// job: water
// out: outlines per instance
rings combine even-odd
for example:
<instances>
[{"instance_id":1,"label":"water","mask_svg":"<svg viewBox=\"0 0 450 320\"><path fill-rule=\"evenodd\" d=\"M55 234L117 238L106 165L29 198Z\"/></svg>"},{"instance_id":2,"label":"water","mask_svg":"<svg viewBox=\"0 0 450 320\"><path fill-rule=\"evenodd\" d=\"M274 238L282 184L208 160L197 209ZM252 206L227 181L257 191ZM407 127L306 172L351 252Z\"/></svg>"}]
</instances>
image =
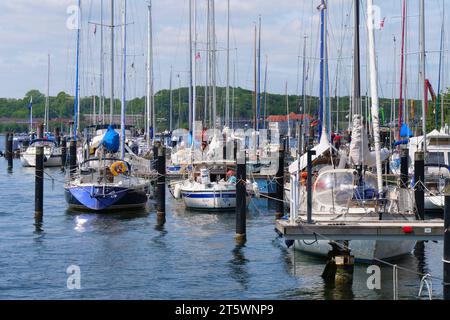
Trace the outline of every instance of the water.
<instances>
[{"instance_id":1,"label":"water","mask_svg":"<svg viewBox=\"0 0 450 320\"><path fill-rule=\"evenodd\" d=\"M354 284L350 287L326 287L321 277L325 260L304 255L298 252L294 255L277 236L274 230L274 212L267 209L267 201L257 200L250 204L247 223L248 243L242 247L236 246L234 239L235 221L233 214L208 214L185 211L182 203L174 201L168 193L167 222L164 227L158 227L154 210L137 214L126 214L100 215L67 211L63 195L62 181L63 177L59 170L47 170L56 180L53 185L50 180L45 181L44 221L40 232L34 223L34 169L22 168L18 159L14 164L14 173L8 174L4 159L0 159L0 299L283 299L392 299L392 268L382 267L382 290L371 291L367 287L366 265L357 265L354 272ZM414 271L428 272L442 279L442 244L427 243L423 254L411 255L395 262ZM416 299L419 290L420 276L399 270L400 299ZM67 268L74 264L81 268L81 290L67 290ZM433 282L434 298L442 298L442 285L436 278ZM4 150L4 138L0 136L0 150Z\"/></svg>"}]
</instances>

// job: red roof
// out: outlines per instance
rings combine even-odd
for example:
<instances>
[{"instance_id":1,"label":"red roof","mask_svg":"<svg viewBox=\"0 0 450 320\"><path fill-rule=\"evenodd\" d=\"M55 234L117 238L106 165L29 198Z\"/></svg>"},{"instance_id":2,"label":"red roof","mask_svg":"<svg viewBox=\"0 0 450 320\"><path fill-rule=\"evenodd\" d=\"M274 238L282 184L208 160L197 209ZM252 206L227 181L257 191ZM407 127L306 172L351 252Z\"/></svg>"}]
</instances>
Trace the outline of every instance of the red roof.
<instances>
[{"instance_id":1,"label":"red roof","mask_svg":"<svg viewBox=\"0 0 450 320\"><path fill-rule=\"evenodd\" d=\"M272 115L267 118L268 123L269 122L287 122L287 120L288 120L286 115ZM289 120L292 121L302 121L304 117L304 115L302 114L297 114L293 112L292 111L289 115ZM313 117L309 115L307 115L305 116L311 120L313 119Z\"/></svg>"}]
</instances>

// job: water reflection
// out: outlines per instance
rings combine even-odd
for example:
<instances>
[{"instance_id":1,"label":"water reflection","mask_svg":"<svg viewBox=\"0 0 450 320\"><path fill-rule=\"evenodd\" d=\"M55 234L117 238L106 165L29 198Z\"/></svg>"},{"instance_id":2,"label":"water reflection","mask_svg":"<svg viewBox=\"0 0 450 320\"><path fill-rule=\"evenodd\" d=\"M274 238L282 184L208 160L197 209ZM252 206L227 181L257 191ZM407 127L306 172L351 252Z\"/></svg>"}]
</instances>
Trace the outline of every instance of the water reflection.
<instances>
[{"instance_id":1,"label":"water reflection","mask_svg":"<svg viewBox=\"0 0 450 320\"><path fill-rule=\"evenodd\" d=\"M75 231L82 233L96 231L104 231L108 233L115 233L119 230L123 230L124 225L120 222L127 221L131 221L148 217L150 213L146 209L124 212L119 212L101 213L77 211L68 209L66 211L66 215L69 220L73 221Z\"/></svg>"},{"instance_id":2,"label":"water reflection","mask_svg":"<svg viewBox=\"0 0 450 320\"><path fill-rule=\"evenodd\" d=\"M229 262L230 273L230 277L235 280L239 284L240 284L243 290L248 290L248 287L250 275L248 267L249 260L245 257L245 253L244 253L246 246L238 244L232 251L232 258Z\"/></svg>"}]
</instances>

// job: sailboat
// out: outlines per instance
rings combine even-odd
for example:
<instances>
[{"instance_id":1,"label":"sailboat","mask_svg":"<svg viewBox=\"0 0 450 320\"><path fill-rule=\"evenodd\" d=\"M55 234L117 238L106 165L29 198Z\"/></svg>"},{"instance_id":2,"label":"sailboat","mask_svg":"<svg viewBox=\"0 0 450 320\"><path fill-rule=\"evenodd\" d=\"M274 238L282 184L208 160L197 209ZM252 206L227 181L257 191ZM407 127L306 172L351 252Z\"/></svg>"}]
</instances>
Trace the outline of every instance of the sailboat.
<instances>
[{"instance_id":1,"label":"sailboat","mask_svg":"<svg viewBox=\"0 0 450 320\"><path fill-rule=\"evenodd\" d=\"M352 139L348 153L342 153L338 167L330 166L316 168L317 173L313 180L312 208L314 221L339 224L353 221L376 222L383 220L403 220L407 221L415 219L413 208L411 191L394 186L384 187L381 174L381 166L382 160L379 134L377 76L373 29L369 23L369 44L372 105L372 116L373 132L375 140L375 152L368 151L368 140L361 113L359 84L360 78L359 53L359 1L355 0L355 35L353 91L354 95ZM348 242L352 253L358 261L367 262L377 259L387 259L411 253L415 245L415 241L395 241L379 240L361 241L353 240ZM299 217L304 222L307 218L307 192L306 188L299 178L299 173L302 166L302 159L298 158L289 168L291 175L291 183L296 186L299 196L299 201L291 202L291 211L298 207ZM319 240L312 243L306 243L302 241L295 241L295 249L308 253L326 256L331 249L329 241ZM368 164L373 156L375 160L376 175L367 170ZM368 21L373 21L372 0L368 0ZM326 7L326 1L322 0L322 4L319 8L324 19ZM321 143L316 147L317 151L322 151L321 145L325 146L322 133ZM322 23L322 32L324 27Z\"/></svg>"},{"instance_id":2,"label":"sailboat","mask_svg":"<svg viewBox=\"0 0 450 320\"><path fill-rule=\"evenodd\" d=\"M425 210L430 210L435 211L444 209L444 197L445 179L450 177L450 136L443 127L440 132L437 130L439 122L439 108L436 109L436 129L429 133L426 133L426 113L428 101L428 90L436 98L429 82L426 78L425 69L425 36L424 13L425 7L421 0L420 13L421 22L420 29L420 83L423 84L422 99L422 129L423 135L414 137L406 122L402 122L402 111L401 104L402 100L400 95L399 120L399 131L397 145L407 145L409 150L408 158L410 165L408 170L410 175L414 175L414 156L417 151L424 151L425 155L425 179L424 183L425 187ZM392 157L390 165L392 173L400 176L400 156L399 152L395 152ZM441 44L439 68L439 76L438 95L440 92L441 66L443 43L443 27L442 25L441 36ZM442 119L440 124L444 127L443 112L441 112ZM443 3L443 12L446 7Z\"/></svg>"},{"instance_id":3,"label":"sailboat","mask_svg":"<svg viewBox=\"0 0 450 320\"><path fill-rule=\"evenodd\" d=\"M236 165L236 161L222 160L216 160L215 154L218 152L218 137L214 135L208 148L208 152L211 160L198 161L194 160L201 158L200 152L196 148L196 91L197 49L197 45L196 30L197 26L196 11L196 0L192 9L192 1L190 1L190 15L194 17L190 27L190 40L193 32L194 36L190 54L191 68L192 72L190 74L192 86L191 88L192 96L191 117L190 122L192 140L189 149L185 147L186 155L190 156L189 164L193 167L188 179L171 184L172 195L177 199L182 198L187 209L216 211L229 210L234 210L236 207L236 178L233 171L228 169ZM215 66L213 69L213 123L215 118ZM215 50L215 33L213 27L213 53ZM212 15L214 18L214 0L212 0ZM214 53L213 54L213 64L215 64Z\"/></svg>"},{"instance_id":4,"label":"sailboat","mask_svg":"<svg viewBox=\"0 0 450 320\"><path fill-rule=\"evenodd\" d=\"M126 78L127 54L126 50L127 38L127 0L123 0L123 30L122 49L123 59L122 63L123 69L121 115L121 126L119 134L111 124L103 136L102 140L96 151L96 157L85 159L75 170L71 170L68 174L68 178L65 184L65 198L70 208L97 211L105 211L129 209L142 209L146 207L148 200L149 184L147 180L134 176L132 161L126 158L126 134L125 121L126 99ZM79 66L79 50L77 50L77 71ZM75 101L75 114L78 114L77 105ZM79 91L77 86L76 96L78 99ZM74 134L79 130L74 126ZM112 13L115 7L112 1ZM114 42L114 34L110 40Z\"/></svg>"},{"instance_id":5,"label":"sailboat","mask_svg":"<svg viewBox=\"0 0 450 320\"><path fill-rule=\"evenodd\" d=\"M50 55L48 55L48 63L47 86L47 92L45 105L44 124L43 128L44 132L41 133L43 138L41 139L35 139L30 141L29 145L25 150L21 152L21 162L24 167L36 167L36 146L44 146L44 167L62 167L62 151L58 143L55 139L49 132L49 124L50 102ZM32 112L32 99L30 105L30 112ZM32 119L29 124L32 128Z\"/></svg>"}]
</instances>

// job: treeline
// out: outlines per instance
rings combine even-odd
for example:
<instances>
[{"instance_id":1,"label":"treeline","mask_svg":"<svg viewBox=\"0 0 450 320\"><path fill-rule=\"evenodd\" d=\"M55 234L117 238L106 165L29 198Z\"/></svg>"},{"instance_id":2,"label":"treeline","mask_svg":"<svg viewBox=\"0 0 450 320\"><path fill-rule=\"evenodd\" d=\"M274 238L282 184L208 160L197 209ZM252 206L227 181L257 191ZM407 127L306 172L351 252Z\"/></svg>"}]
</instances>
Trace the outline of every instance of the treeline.
<instances>
[{"instance_id":1,"label":"treeline","mask_svg":"<svg viewBox=\"0 0 450 320\"><path fill-rule=\"evenodd\" d=\"M0 98L0 132L9 131L27 131L27 125L8 122L8 119L29 119L28 105L32 96L33 102L33 118L43 118L46 96L37 90L31 90L21 99L10 99ZM292 94L287 100L285 95L262 93L261 98L261 118L265 114L263 110L267 110L267 115L284 115L287 111L299 113L300 111L308 113L317 119L319 101L317 97L306 96L306 110L302 110L303 98ZM248 120L253 119L254 94L252 91L240 88L231 88L230 110L234 105L234 120ZM189 109L189 88L173 89L173 127L188 127ZM56 97L50 97L50 119L61 118L72 118L74 111L74 97L64 92L60 92ZM155 94L155 103L159 129L167 129L169 125L170 90L161 90ZM350 105L350 97L331 97L329 101L332 111L332 124L336 123L338 114L340 124L345 125L349 121L348 117ZM197 87L197 119L210 119L209 111L204 115L205 103L211 105L211 99L206 103L205 98L205 87ZM134 115L144 115L146 101L145 97L133 99L127 102L127 114ZM98 110L100 103L100 97L83 97L80 101L82 115L92 114L94 99ZM223 118L226 102L226 89L220 86L217 90L217 117ZM380 99L381 117L385 124L391 120L391 113L392 99ZM433 129L435 124L434 103L430 101L427 118L428 128ZM417 123L421 120L421 102L413 101L414 107L408 106L410 113L414 112ZM364 110L370 111L370 102L364 96L361 101ZM120 114L120 100L114 100L114 114ZM449 118L447 103L450 98L448 93L444 98L444 109L447 113L445 119ZM110 99L105 97L105 112L109 114Z\"/></svg>"}]
</instances>

